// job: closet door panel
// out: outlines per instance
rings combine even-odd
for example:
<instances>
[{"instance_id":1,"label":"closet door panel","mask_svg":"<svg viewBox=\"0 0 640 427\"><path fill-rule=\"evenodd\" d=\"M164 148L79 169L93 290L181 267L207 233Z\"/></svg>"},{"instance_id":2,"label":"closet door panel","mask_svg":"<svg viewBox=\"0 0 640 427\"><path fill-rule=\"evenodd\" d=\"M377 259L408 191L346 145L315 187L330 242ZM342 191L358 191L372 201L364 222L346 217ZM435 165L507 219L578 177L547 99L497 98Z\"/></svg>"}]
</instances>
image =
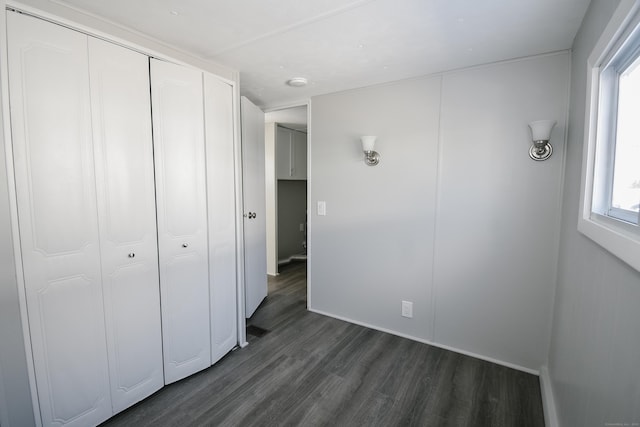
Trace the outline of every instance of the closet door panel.
<instances>
[{"instance_id":1,"label":"closet door panel","mask_svg":"<svg viewBox=\"0 0 640 427\"><path fill-rule=\"evenodd\" d=\"M237 292L236 269L236 242L235 177L233 103L232 86L205 72L204 77L205 99L205 119L208 207L210 288L212 364L216 362L232 349L237 343Z\"/></svg>"},{"instance_id":2,"label":"closet door panel","mask_svg":"<svg viewBox=\"0 0 640 427\"><path fill-rule=\"evenodd\" d=\"M101 242L102 268L111 390L114 412L119 412L163 387L162 348L156 230L155 195L148 61L147 56L101 40L89 38L89 49L94 142L96 163L96 182Z\"/></svg>"},{"instance_id":3,"label":"closet door panel","mask_svg":"<svg viewBox=\"0 0 640 427\"><path fill-rule=\"evenodd\" d=\"M163 269L163 283L171 286L166 286L163 290L163 301L168 301L168 308L165 312L165 358L168 369L176 372L167 372L168 382L176 381L180 375L173 377L172 375L184 373L184 377L209 366L209 333L208 294L201 285L202 279L202 266L206 264L206 257L202 257L197 251L189 251L188 253L176 255L167 261L167 265ZM195 370L191 372L191 365L196 366Z\"/></svg>"},{"instance_id":4,"label":"closet door panel","mask_svg":"<svg viewBox=\"0 0 640 427\"><path fill-rule=\"evenodd\" d=\"M188 68L151 59L152 104L155 156L158 230L165 378L167 384L183 378L209 366L211 359L209 308L209 283L208 270L206 186L202 73Z\"/></svg>"},{"instance_id":5,"label":"closet door panel","mask_svg":"<svg viewBox=\"0 0 640 427\"><path fill-rule=\"evenodd\" d=\"M104 317L100 275L98 232L90 116L89 80L86 36L47 22L15 13L7 13L11 120L19 223L29 326L41 416L43 425L96 425L112 415L109 388L107 354L104 336Z\"/></svg>"}]
</instances>

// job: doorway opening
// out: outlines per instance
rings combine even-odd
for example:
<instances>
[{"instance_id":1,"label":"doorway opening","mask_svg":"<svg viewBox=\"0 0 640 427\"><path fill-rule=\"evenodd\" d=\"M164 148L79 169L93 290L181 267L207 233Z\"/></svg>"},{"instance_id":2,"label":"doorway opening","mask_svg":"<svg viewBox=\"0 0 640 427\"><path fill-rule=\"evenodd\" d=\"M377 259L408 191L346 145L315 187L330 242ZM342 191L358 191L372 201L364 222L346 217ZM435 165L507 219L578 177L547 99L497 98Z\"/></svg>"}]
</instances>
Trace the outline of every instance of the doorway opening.
<instances>
[{"instance_id":1,"label":"doorway opening","mask_svg":"<svg viewBox=\"0 0 640 427\"><path fill-rule=\"evenodd\" d=\"M307 106L303 105L265 113L265 157L267 244L267 275L278 276L285 265L296 262L306 262L307 256L307 150Z\"/></svg>"},{"instance_id":2,"label":"doorway opening","mask_svg":"<svg viewBox=\"0 0 640 427\"><path fill-rule=\"evenodd\" d=\"M247 321L247 340L250 342L261 338L279 325L272 320L274 310L287 311L307 306L307 174L308 152L307 138L308 108L306 104L265 113L265 142L264 146L265 168L265 185L266 259L268 290L267 297Z\"/></svg>"}]
</instances>

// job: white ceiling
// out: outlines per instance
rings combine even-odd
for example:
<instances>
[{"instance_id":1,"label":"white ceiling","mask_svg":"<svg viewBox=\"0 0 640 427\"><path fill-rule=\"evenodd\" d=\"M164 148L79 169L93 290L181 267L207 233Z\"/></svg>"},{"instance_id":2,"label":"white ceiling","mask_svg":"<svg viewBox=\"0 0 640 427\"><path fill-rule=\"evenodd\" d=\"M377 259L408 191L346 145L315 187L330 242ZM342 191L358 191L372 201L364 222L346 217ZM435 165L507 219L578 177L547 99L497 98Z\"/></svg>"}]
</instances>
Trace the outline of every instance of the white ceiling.
<instances>
[{"instance_id":1,"label":"white ceiling","mask_svg":"<svg viewBox=\"0 0 640 427\"><path fill-rule=\"evenodd\" d=\"M241 75L241 93L265 108L294 103L315 95L508 59L566 49L570 48L590 0L269 0L49 0L82 10L148 35L160 41L201 57L239 70ZM289 78L305 76L310 84L303 88L293 88L284 84Z\"/></svg>"}]
</instances>

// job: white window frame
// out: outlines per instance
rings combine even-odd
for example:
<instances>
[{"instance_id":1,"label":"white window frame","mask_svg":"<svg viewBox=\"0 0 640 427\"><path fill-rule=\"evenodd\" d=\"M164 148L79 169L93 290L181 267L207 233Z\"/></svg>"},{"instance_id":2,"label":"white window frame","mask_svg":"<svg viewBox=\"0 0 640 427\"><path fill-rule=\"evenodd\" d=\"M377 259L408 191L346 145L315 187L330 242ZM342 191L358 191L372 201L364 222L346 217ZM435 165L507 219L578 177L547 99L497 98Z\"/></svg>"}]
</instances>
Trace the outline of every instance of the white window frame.
<instances>
[{"instance_id":1,"label":"white window frame","mask_svg":"<svg viewBox=\"0 0 640 427\"><path fill-rule=\"evenodd\" d=\"M632 39L634 46L640 39L640 2L633 0L622 0L589 57L587 64L587 88L585 126L585 143L583 155L580 214L578 220L578 230L635 269L640 272L640 228L634 223L638 218L629 216L629 211L610 207L612 187L614 144L610 143L615 137L618 70L625 67L629 60L636 52L627 42Z\"/></svg>"}]
</instances>

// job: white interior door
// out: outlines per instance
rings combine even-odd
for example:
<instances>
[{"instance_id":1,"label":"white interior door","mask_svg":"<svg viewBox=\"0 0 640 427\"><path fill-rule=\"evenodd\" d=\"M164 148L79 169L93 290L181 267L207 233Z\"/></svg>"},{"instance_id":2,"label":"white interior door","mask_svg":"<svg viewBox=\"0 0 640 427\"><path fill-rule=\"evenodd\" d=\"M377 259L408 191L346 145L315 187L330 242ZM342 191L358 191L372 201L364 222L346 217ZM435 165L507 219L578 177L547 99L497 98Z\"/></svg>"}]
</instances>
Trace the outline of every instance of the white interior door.
<instances>
[{"instance_id":1,"label":"white interior door","mask_svg":"<svg viewBox=\"0 0 640 427\"><path fill-rule=\"evenodd\" d=\"M156 180L156 187L163 343L164 353L165 383L171 383L208 367L211 363L209 304L210 299L208 270L206 185L202 72L174 64L151 59L151 78Z\"/></svg>"},{"instance_id":2,"label":"white interior door","mask_svg":"<svg viewBox=\"0 0 640 427\"><path fill-rule=\"evenodd\" d=\"M85 426L98 424L112 415L109 384L100 265L99 237L92 144L87 47L87 36L41 20L16 13L7 13L11 119L20 237L31 342L41 416L43 425Z\"/></svg>"},{"instance_id":3,"label":"white interior door","mask_svg":"<svg viewBox=\"0 0 640 427\"><path fill-rule=\"evenodd\" d=\"M245 282L245 314L247 318L253 314L259 305L267 295L266 250L266 214L265 187L264 112L246 98L242 97L241 106L243 185L244 219Z\"/></svg>"},{"instance_id":4,"label":"white interior door","mask_svg":"<svg viewBox=\"0 0 640 427\"><path fill-rule=\"evenodd\" d=\"M89 44L90 75L99 224L100 228L103 290L105 302L106 330L112 400L114 412L119 412L151 394L163 386L162 348L156 226L155 196L148 57L128 49L90 37Z\"/></svg>"},{"instance_id":5,"label":"white interior door","mask_svg":"<svg viewBox=\"0 0 640 427\"><path fill-rule=\"evenodd\" d=\"M234 134L233 93L232 86L205 72L204 77L205 111L205 128L206 150L209 235L210 315L211 323L211 360L212 364L219 360L238 343L237 328L236 233Z\"/></svg>"}]
</instances>

